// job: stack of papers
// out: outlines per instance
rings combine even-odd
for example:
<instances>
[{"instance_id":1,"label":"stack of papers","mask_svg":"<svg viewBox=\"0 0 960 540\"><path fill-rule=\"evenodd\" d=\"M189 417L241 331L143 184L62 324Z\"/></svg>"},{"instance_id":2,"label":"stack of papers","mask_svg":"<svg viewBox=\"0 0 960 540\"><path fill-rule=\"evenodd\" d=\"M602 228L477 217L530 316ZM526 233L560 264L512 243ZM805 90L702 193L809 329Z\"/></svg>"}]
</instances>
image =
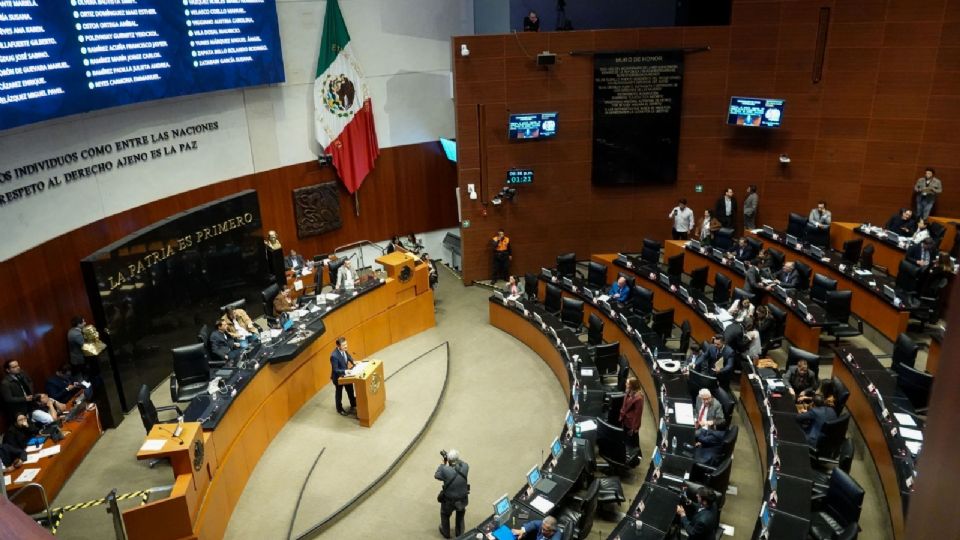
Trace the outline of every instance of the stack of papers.
<instances>
[{"instance_id":1,"label":"stack of papers","mask_svg":"<svg viewBox=\"0 0 960 540\"><path fill-rule=\"evenodd\" d=\"M552 502L540 495L537 495L529 504L531 506L542 514L546 515L553 509L554 505Z\"/></svg>"},{"instance_id":2,"label":"stack of papers","mask_svg":"<svg viewBox=\"0 0 960 540\"><path fill-rule=\"evenodd\" d=\"M39 473L41 469L25 469L17 478L15 482L18 483L23 483L32 482Z\"/></svg>"},{"instance_id":3,"label":"stack of papers","mask_svg":"<svg viewBox=\"0 0 960 540\"><path fill-rule=\"evenodd\" d=\"M917 425L912 416L908 414L902 413L894 413L894 416L899 424L902 426L915 427Z\"/></svg>"},{"instance_id":4,"label":"stack of papers","mask_svg":"<svg viewBox=\"0 0 960 540\"><path fill-rule=\"evenodd\" d=\"M861 276L870 275L872 274L872 272L868 270L856 269L855 268L854 273Z\"/></svg>"},{"instance_id":5,"label":"stack of papers","mask_svg":"<svg viewBox=\"0 0 960 540\"><path fill-rule=\"evenodd\" d=\"M690 403L675 403L675 419L678 424L687 425L694 425L695 421L693 410L693 405Z\"/></svg>"},{"instance_id":6,"label":"stack of papers","mask_svg":"<svg viewBox=\"0 0 960 540\"><path fill-rule=\"evenodd\" d=\"M596 421L592 420L581 421L577 424L581 432L585 432L595 430L597 429L597 425Z\"/></svg>"},{"instance_id":7,"label":"stack of papers","mask_svg":"<svg viewBox=\"0 0 960 540\"><path fill-rule=\"evenodd\" d=\"M919 454L922 447L922 443L921 442L906 440L905 444L907 448L913 456L917 456Z\"/></svg>"},{"instance_id":8,"label":"stack of papers","mask_svg":"<svg viewBox=\"0 0 960 540\"><path fill-rule=\"evenodd\" d=\"M609 296L609 295L604 294L599 296L595 299L599 302L608 302L610 297Z\"/></svg>"},{"instance_id":9,"label":"stack of papers","mask_svg":"<svg viewBox=\"0 0 960 540\"><path fill-rule=\"evenodd\" d=\"M595 371L591 368L581 368L581 376L586 377L592 377Z\"/></svg>"},{"instance_id":10,"label":"stack of papers","mask_svg":"<svg viewBox=\"0 0 960 540\"><path fill-rule=\"evenodd\" d=\"M41 457L38 453L34 453L32 454L28 454L28 456L26 460L25 459L25 463L30 464L38 463Z\"/></svg>"},{"instance_id":11,"label":"stack of papers","mask_svg":"<svg viewBox=\"0 0 960 540\"><path fill-rule=\"evenodd\" d=\"M366 367L368 362L364 361L359 362L355 363L354 367L346 371L346 376L356 376L362 374Z\"/></svg>"},{"instance_id":12,"label":"stack of papers","mask_svg":"<svg viewBox=\"0 0 960 540\"><path fill-rule=\"evenodd\" d=\"M162 449L166 443L166 439L147 439L142 445L140 449L142 451L158 451Z\"/></svg>"},{"instance_id":13,"label":"stack of papers","mask_svg":"<svg viewBox=\"0 0 960 540\"><path fill-rule=\"evenodd\" d=\"M38 452L36 455L40 457L49 457L60 453L61 449L60 445L58 444L49 447Z\"/></svg>"},{"instance_id":14,"label":"stack of papers","mask_svg":"<svg viewBox=\"0 0 960 540\"><path fill-rule=\"evenodd\" d=\"M923 435L921 431L916 429L901 426L900 433L905 439L909 439L917 441L923 441Z\"/></svg>"}]
</instances>

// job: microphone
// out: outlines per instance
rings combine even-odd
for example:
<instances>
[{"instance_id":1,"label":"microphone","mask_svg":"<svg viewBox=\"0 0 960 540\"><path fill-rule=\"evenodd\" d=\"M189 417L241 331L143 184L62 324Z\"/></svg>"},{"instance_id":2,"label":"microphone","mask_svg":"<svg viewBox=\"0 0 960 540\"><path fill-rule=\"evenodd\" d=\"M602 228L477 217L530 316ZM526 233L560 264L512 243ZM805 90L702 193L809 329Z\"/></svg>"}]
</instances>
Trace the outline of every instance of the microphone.
<instances>
[{"instance_id":1,"label":"microphone","mask_svg":"<svg viewBox=\"0 0 960 540\"><path fill-rule=\"evenodd\" d=\"M176 437L180 437L182 433L183 429L183 417L182 415L178 417L178 424L176 428L172 434Z\"/></svg>"},{"instance_id":2,"label":"microphone","mask_svg":"<svg viewBox=\"0 0 960 540\"><path fill-rule=\"evenodd\" d=\"M171 438L178 440L178 441L180 445L184 445L185 443L183 439L176 433L178 432L173 432L169 430L162 426L158 426L159 429L171 435ZM178 426L177 430L181 429Z\"/></svg>"}]
</instances>

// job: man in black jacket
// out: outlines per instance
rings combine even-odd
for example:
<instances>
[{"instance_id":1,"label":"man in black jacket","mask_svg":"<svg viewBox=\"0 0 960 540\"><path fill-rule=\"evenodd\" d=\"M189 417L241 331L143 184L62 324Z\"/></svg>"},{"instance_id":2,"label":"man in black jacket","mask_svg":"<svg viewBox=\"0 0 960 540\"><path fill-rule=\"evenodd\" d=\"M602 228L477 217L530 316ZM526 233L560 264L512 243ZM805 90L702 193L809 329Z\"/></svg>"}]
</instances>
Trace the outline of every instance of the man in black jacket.
<instances>
[{"instance_id":1,"label":"man in black jacket","mask_svg":"<svg viewBox=\"0 0 960 540\"><path fill-rule=\"evenodd\" d=\"M885 229L893 231L902 236L912 236L916 230L916 221L914 220L912 210L910 209L901 208L898 214L893 215L887 222L885 226Z\"/></svg>"},{"instance_id":2,"label":"man in black jacket","mask_svg":"<svg viewBox=\"0 0 960 540\"><path fill-rule=\"evenodd\" d=\"M710 488L700 487L697 492L697 507L692 517L688 516L685 509L682 505L678 505L676 511L681 521L681 526L688 536L689 540L714 540L719 523L719 517L715 504L716 495Z\"/></svg>"},{"instance_id":3,"label":"man in black jacket","mask_svg":"<svg viewBox=\"0 0 960 540\"><path fill-rule=\"evenodd\" d=\"M823 396L816 393L813 397L813 406L806 411L797 415L796 420L800 425L806 436L807 442L810 447L816 448L822 435L822 429L827 422L837 419L837 415L835 409L825 404Z\"/></svg>"},{"instance_id":4,"label":"man in black jacket","mask_svg":"<svg viewBox=\"0 0 960 540\"><path fill-rule=\"evenodd\" d=\"M737 212L737 202L734 196L734 190L731 188L727 188L723 195L716 201L714 217L721 223L722 227L735 229L735 219Z\"/></svg>"},{"instance_id":5,"label":"man in black jacket","mask_svg":"<svg viewBox=\"0 0 960 540\"><path fill-rule=\"evenodd\" d=\"M906 260L924 269L930 268L931 263L935 262L937 256L933 239L927 237L919 244L910 245L906 253Z\"/></svg>"},{"instance_id":6,"label":"man in black jacket","mask_svg":"<svg viewBox=\"0 0 960 540\"><path fill-rule=\"evenodd\" d=\"M236 339L227 333L228 321L223 318L217 321L217 328L209 337L209 346L212 354L217 360L222 359L228 361L238 356L240 350L240 346Z\"/></svg>"},{"instance_id":7,"label":"man in black jacket","mask_svg":"<svg viewBox=\"0 0 960 540\"><path fill-rule=\"evenodd\" d=\"M460 459L458 450L452 449L442 453L443 461L438 467L435 473L435 479L442 481L443 485L441 492L438 496L438 500L441 504L439 532L445 538L451 538L450 529L450 518L452 513L456 512L456 518L454 535L458 537L464 533L464 518L470 489L468 481L469 465Z\"/></svg>"},{"instance_id":8,"label":"man in black jacket","mask_svg":"<svg viewBox=\"0 0 960 540\"><path fill-rule=\"evenodd\" d=\"M352 410L356 409L356 399L352 384L340 384L339 379L346 375L347 370L353 368L355 362L353 358L347 350L348 346L347 338L341 336L336 339L336 348L332 351L330 356L331 368L331 379L335 386L335 403L338 414L346 416L350 413L342 407L342 395L345 388L351 409Z\"/></svg>"},{"instance_id":9,"label":"man in black jacket","mask_svg":"<svg viewBox=\"0 0 960 540\"><path fill-rule=\"evenodd\" d=\"M3 363L6 375L0 383L0 398L3 402L8 418L15 418L20 414L24 414L30 419L45 425L51 423L57 419L58 413L65 411L65 406L61 403L44 394L34 392L32 381L28 375L23 373L18 361L10 359Z\"/></svg>"}]
</instances>

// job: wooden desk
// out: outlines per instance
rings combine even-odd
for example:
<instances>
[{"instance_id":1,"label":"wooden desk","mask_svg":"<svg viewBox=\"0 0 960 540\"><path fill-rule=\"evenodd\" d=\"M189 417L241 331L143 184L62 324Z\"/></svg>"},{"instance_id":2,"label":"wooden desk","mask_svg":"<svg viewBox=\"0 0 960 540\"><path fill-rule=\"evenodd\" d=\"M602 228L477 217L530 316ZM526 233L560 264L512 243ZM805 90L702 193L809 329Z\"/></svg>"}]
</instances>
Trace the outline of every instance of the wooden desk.
<instances>
[{"instance_id":1,"label":"wooden desk","mask_svg":"<svg viewBox=\"0 0 960 540\"><path fill-rule=\"evenodd\" d=\"M942 352L942 344L943 336L938 333L932 336L929 346L925 370L932 375L936 376L937 373Z\"/></svg>"},{"instance_id":2,"label":"wooden desk","mask_svg":"<svg viewBox=\"0 0 960 540\"><path fill-rule=\"evenodd\" d=\"M945 228L945 233L941 242L940 247L941 251L950 251L955 241L957 232L954 223L960 223L960 218L934 216L930 216L929 220L940 224Z\"/></svg>"},{"instance_id":3,"label":"wooden desk","mask_svg":"<svg viewBox=\"0 0 960 540\"><path fill-rule=\"evenodd\" d=\"M4 498L0 497L0 523L4 524L0 528L0 540L51 540L56 538L45 529L41 527L19 508Z\"/></svg>"},{"instance_id":4,"label":"wooden desk","mask_svg":"<svg viewBox=\"0 0 960 540\"><path fill-rule=\"evenodd\" d=\"M555 346L554 342L520 314L496 302L489 302L489 319L491 325L511 335L523 343L537 354L553 372L564 391L564 396L570 396L570 384L567 367L561 353Z\"/></svg>"},{"instance_id":5,"label":"wooden desk","mask_svg":"<svg viewBox=\"0 0 960 540\"><path fill-rule=\"evenodd\" d=\"M383 362L379 360L369 360L362 373L352 376L344 376L340 378L341 384L353 384L357 401L357 414L360 425L370 428L385 408L386 389L383 371Z\"/></svg>"},{"instance_id":6,"label":"wooden desk","mask_svg":"<svg viewBox=\"0 0 960 540\"><path fill-rule=\"evenodd\" d=\"M740 385L741 401L747 414L755 439L759 455L760 469L762 477L766 478L768 470L768 453L770 448L767 428L764 424L765 411L761 411L760 404L762 400L751 383L746 372L741 373Z\"/></svg>"},{"instance_id":7,"label":"wooden desk","mask_svg":"<svg viewBox=\"0 0 960 540\"><path fill-rule=\"evenodd\" d=\"M353 353L358 359L435 325L433 295L428 285L408 298L400 299L398 281L388 278L385 284L333 310L323 318L327 331L292 360L263 367L232 403L215 430L202 433L205 461L202 468L209 471L209 482L205 489L190 475L177 475L171 497L122 513L130 540L168 540L186 538L219 539L223 537L233 510L256 464L272 440L299 408L330 382L330 355L337 337L344 336L349 340ZM190 522L190 534L155 524ZM427 267L422 264L414 270L413 283L426 282Z\"/></svg>"},{"instance_id":8,"label":"wooden desk","mask_svg":"<svg viewBox=\"0 0 960 540\"><path fill-rule=\"evenodd\" d=\"M895 540L904 539L904 516L899 484L892 457L880 424L870 402L845 362L835 356L832 365L832 374L841 380L850 392L846 407L863 435L866 445L870 452L884 491Z\"/></svg>"},{"instance_id":9,"label":"wooden desk","mask_svg":"<svg viewBox=\"0 0 960 540\"><path fill-rule=\"evenodd\" d=\"M905 250L890 245L874 237L856 231L854 230L862 224L845 222L833 222L831 226L831 247L842 252L844 240L862 239L865 245L872 244L875 249L873 260L874 264L885 267L888 274L895 277L898 273L900 263L904 258L906 254Z\"/></svg>"},{"instance_id":10,"label":"wooden desk","mask_svg":"<svg viewBox=\"0 0 960 540\"><path fill-rule=\"evenodd\" d=\"M34 464L25 464L11 474L13 482L24 470L40 468L40 471L32 482L43 485L48 501L53 501L69 478L97 441L102 433L101 427L96 409L88 411L84 411L79 418L64 424L61 429L65 433L69 432L63 440L56 444L49 437L42 447L47 448L59 444L61 449L59 453L51 457L41 458L39 462ZM36 513L43 509L42 499L32 491L15 502L27 513ZM7 487L8 495L13 496L24 484L13 484ZM80 407L86 407L85 403Z\"/></svg>"},{"instance_id":11,"label":"wooden desk","mask_svg":"<svg viewBox=\"0 0 960 540\"><path fill-rule=\"evenodd\" d=\"M826 265L819 260L795 250L791 250L778 243L772 242L760 236L748 231L747 235L763 243L764 248L773 247L785 253L789 259L800 259L810 267L814 273L819 273L838 281L838 290L852 290L851 311L894 343L898 335L906 330L909 316L909 312L899 310L884 299L854 280Z\"/></svg>"}]
</instances>

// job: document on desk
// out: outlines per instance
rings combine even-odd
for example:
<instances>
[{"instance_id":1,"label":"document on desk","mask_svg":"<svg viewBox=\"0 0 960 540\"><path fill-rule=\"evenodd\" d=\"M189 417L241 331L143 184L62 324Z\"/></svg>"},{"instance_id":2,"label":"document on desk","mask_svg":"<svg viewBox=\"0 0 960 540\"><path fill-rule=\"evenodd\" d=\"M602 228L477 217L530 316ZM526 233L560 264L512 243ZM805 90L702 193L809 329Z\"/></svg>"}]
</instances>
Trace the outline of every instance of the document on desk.
<instances>
[{"instance_id":1,"label":"document on desk","mask_svg":"<svg viewBox=\"0 0 960 540\"><path fill-rule=\"evenodd\" d=\"M546 515L552 510L555 505L552 502L540 495L538 495L528 504L532 507L538 511L542 514Z\"/></svg>"},{"instance_id":2,"label":"document on desk","mask_svg":"<svg viewBox=\"0 0 960 540\"><path fill-rule=\"evenodd\" d=\"M894 413L894 417L895 417L900 426L916 427L917 425L912 416L908 414L904 413Z\"/></svg>"},{"instance_id":3,"label":"document on desk","mask_svg":"<svg viewBox=\"0 0 960 540\"><path fill-rule=\"evenodd\" d=\"M900 426L900 432L903 437L907 439L911 439L917 441L923 441L923 436L922 431L916 429Z\"/></svg>"},{"instance_id":4,"label":"document on desk","mask_svg":"<svg viewBox=\"0 0 960 540\"><path fill-rule=\"evenodd\" d=\"M39 451L42 447L42 443L37 445L33 445L27 446L25 450L29 453L35 452Z\"/></svg>"},{"instance_id":5,"label":"document on desk","mask_svg":"<svg viewBox=\"0 0 960 540\"><path fill-rule=\"evenodd\" d=\"M871 275L873 271L859 269L855 269L854 272L856 275L863 276Z\"/></svg>"},{"instance_id":6,"label":"document on desk","mask_svg":"<svg viewBox=\"0 0 960 540\"><path fill-rule=\"evenodd\" d=\"M166 439L147 439L142 445L140 449L142 451L158 451L162 449L166 443Z\"/></svg>"},{"instance_id":7,"label":"document on desk","mask_svg":"<svg viewBox=\"0 0 960 540\"><path fill-rule=\"evenodd\" d=\"M270 331L270 335L271 339L274 339L278 337L282 333L282 329L271 329Z\"/></svg>"},{"instance_id":8,"label":"document on desk","mask_svg":"<svg viewBox=\"0 0 960 540\"><path fill-rule=\"evenodd\" d=\"M61 446L58 444L49 447L40 451L37 455L41 457L49 457L58 454L61 450Z\"/></svg>"},{"instance_id":9,"label":"document on desk","mask_svg":"<svg viewBox=\"0 0 960 540\"><path fill-rule=\"evenodd\" d=\"M39 473L41 469L26 469L16 478L16 483L25 483L33 481Z\"/></svg>"},{"instance_id":10,"label":"document on desk","mask_svg":"<svg viewBox=\"0 0 960 540\"><path fill-rule=\"evenodd\" d=\"M912 441L907 440L909 441L905 441L905 445L910 452L913 456L917 456L919 454L922 447L922 442Z\"/></svg>"},{"instance_id":11,"label":"document on desk","mask_svg":"<svg viewBox=\"0 0 960 540\"><path fill-rule=\"evenodd\" d=\"M725 310L721 310L717 315L717 319L722 322L732 321L733 317L729 312Z\"/></svg>"},{"instance_id":12,"label":"document on desk","mask_svg":"<svg viewBox=\"0 0 960 540\"><path fill-rule=\"evenodd\" d=\"M693 410L693 405L690 403L674 403L675 418L677 423L683 425L694 425L695 421Z\"/></svg>"},{"instance_id":13,"label":"document on desk","mask_svg":"<svg viewBox=\"0 0 960 540\"><path fill-rule=\"evenodd\" d=\"M346 373L347 376L356 376L361 375L367 366L368 362L364 361L360 361L355 363L353 368L347 370Z\"/></svg>"},{"instance_id":14,"label":"document on desk","mask_svg":"<svg viewBox=\"0 0 960 540\"><path fill-rule=\"evenodd\" d=\"M31 464L38 463L41 457L39 453L34 453L32 454L28 454L27 458L24 463Z\"/></svg>"},{"instance_id":15,"label":"document on desk","mask_svg":"<svg viewBox=\"0 0 960 540\"><path fill-rule=\"evenodd\" d=\"M611 296L604 294L597 297L596 296L596 301L601 302L608 302Z\"/></svg>"},{"instance_id":16,"label":"document on desk","mask_svg":"<svg viewBox=\"0 0 960 540\"><path fill-rule=\"evenodd\" d=\"M591 368L581 368L581 376L586 377L592 377L594 374L594 370Z\"/></svg>"},{"instance_id":17,"label":"document on desk","mask_svg":"<svg viewBox=\"0 0 960 540\"><path fill-rule=\"evenodd\" d=\"M4 485L10 485L12 482L12 475L4 475L3 480L4 478Z\"/></svg>"},{"instance_id":18,"label":"document on desk","mask_svg":"<svg viewBox=\"0 0 960 540\"><path fill-rule=\"evenodd\" d=\"M595 430L597 429L597 424L595 420L588 420L580 422L577 424L581 432L585 432Z\"/></svg>"}]
</instances>

